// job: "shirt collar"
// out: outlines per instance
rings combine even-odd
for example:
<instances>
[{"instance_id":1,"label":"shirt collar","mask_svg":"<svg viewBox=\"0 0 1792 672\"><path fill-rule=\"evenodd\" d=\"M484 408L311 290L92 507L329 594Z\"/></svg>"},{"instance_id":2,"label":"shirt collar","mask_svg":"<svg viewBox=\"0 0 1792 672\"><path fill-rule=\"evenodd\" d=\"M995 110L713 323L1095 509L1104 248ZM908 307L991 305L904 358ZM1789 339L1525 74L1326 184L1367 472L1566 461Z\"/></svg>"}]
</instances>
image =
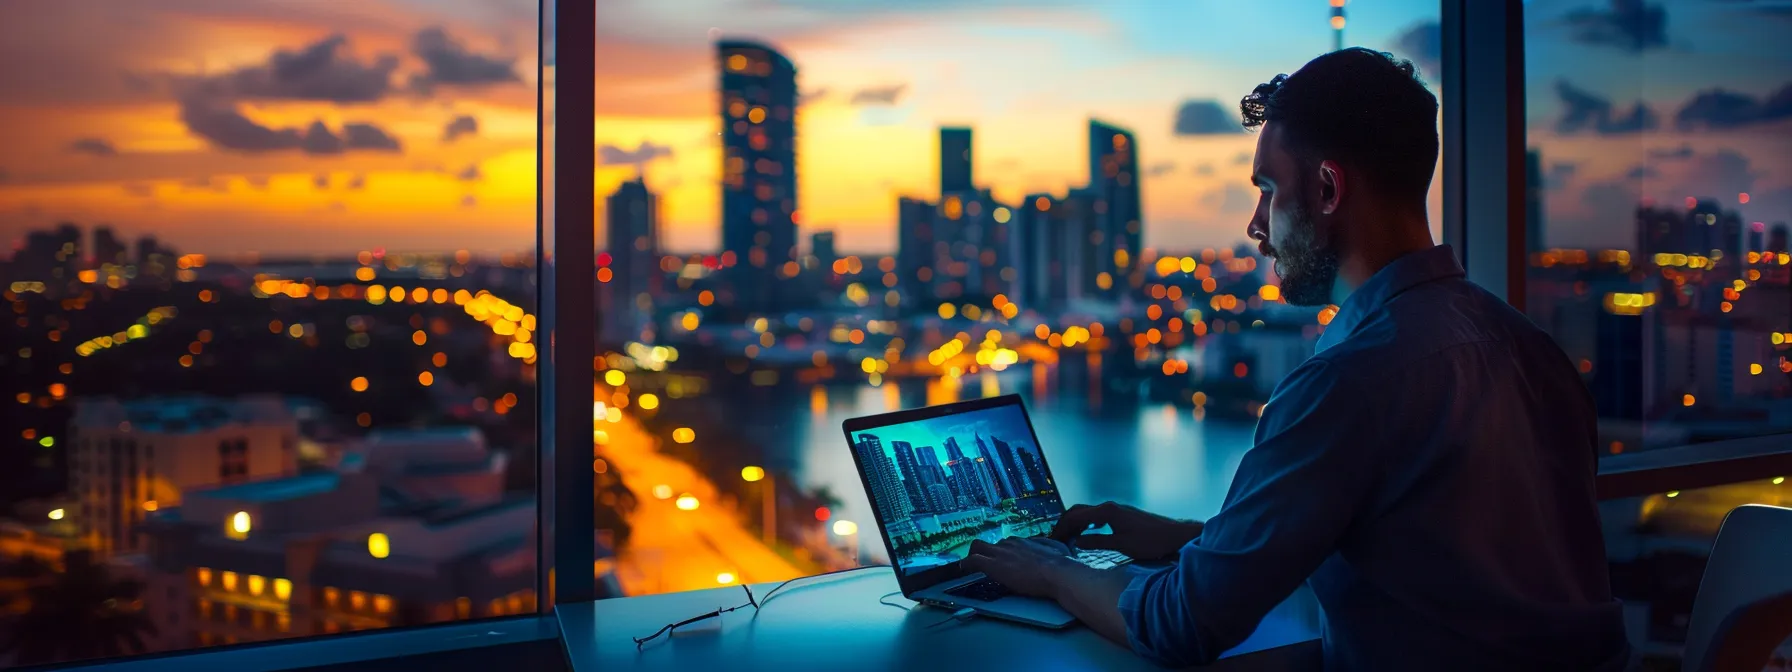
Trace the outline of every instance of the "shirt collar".
<instances>
[{"instance_id":1,"label":"shirt collar","mask_svg":"<svg viewBox=\"0 0 1792 672\"><path fill-rule=\"evenodd\" d=\"M1348 296L1318 340L1315 352L1321 352L1340 343L1353 333L1360 324L1395 296L1417 285L1440 279L1466 276L1452 248L1447 245L1438 245L1425 250L1408 253L1385 266Z\"/></svg>"}]
</instances>

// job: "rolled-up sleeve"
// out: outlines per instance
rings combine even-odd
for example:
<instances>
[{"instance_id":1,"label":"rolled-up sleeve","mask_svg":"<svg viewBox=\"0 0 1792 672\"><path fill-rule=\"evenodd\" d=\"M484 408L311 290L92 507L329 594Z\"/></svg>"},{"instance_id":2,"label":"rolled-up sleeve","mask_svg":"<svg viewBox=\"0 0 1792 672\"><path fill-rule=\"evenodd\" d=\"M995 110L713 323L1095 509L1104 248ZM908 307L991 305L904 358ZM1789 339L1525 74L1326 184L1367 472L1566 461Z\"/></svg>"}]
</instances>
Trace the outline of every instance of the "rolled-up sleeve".
<instances>
[{"instance_id":1,"label":"rolled-up sleeve","mask_svg":"<svg viewBox=\"0 0 1792 672\"><path fill-rule=\"evenodd\" d=\"M1374 486L1377 440L1370 396L1343 386L1324 360L1310 360L1284 379L1261 416L1253 448L1245 454L1220 512L1206 523L1200 537L1183 548L1174 567L1134 577L1117 602L1126 623L1129 641L1135 652L1159 664L1177 666L1208 663L1249 636L1263 617L1306 579L1332 552Z\"/></svg>"}]
</instances>

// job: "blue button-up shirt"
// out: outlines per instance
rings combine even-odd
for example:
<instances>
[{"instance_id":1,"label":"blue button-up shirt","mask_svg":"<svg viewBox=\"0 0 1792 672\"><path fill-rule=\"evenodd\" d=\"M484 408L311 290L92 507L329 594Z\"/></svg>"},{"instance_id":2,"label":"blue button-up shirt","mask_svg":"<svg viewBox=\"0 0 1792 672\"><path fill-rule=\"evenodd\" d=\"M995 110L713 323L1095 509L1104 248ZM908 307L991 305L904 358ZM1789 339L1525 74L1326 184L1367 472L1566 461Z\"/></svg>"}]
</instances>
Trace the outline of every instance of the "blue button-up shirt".
<instances>
[{"instance_id":1,"label":"blue button-up shirt","mask_svg":"<svg viewBox=\"0 0 1792 672\"><path fill-rule=\"evenodd\" d=\"M1622 668L1628 655L1619 604L1611 598L1604 546L1595 503L1596 410L1571 363L1550 338L1507 304L1469 281L1448 246L1402 256L1375 274L1345 300L1311 356L1276 387L1220 510L1181 552L1174 567L1135 578L1119 600L1133 650L1164 665L1208 662L1252 633L1262 617L1305 580L1321 603L1327 669L1577 670Z\"/></svg>"}]
</instances>

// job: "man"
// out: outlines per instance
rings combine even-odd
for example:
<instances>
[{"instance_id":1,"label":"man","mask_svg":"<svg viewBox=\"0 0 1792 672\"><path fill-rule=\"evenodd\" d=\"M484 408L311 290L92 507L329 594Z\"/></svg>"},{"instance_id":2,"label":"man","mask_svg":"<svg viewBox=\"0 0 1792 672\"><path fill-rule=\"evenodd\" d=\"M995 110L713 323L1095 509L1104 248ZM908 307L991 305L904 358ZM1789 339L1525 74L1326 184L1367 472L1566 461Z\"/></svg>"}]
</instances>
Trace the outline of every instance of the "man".
<instances>
[{"instance_id":1,"label":"man","mask_svg":"<svg viewBox=\"0 0 1792 672\"><path fill-rule=\"evenodd\" d=\"M1619 606L1612 598L1594 494L1597 413L1565 353L1521 314L1466 279L1451 249L1432 243L1425 203L1438 152L1437 103L1407 62L1361 48L1330 53L1256 88L1241 104L1246 127L1261 127L1251 179L1262 193L1247 232L1275 262L1283 296L1293 305L1339 305L1310 358L1277 385L1220 512L1204 524L1175 521L1114 503L1075 507L1064 515L1051 538L973 544L965 563L1020 593L1054 599L1094 630L1161 664L1207 663L1248 636L1266 613L1306 580L1324 609L1323 649L1328 670L1578 670L1623 668L1628 655ZM1174 558L1174 566L1154 573L1090 569L1064 558L1066 540L1083 547L1114 548L1140 559ZM1078 535L1106 524L1112 535Z\"/></svg>"}]
</instances>

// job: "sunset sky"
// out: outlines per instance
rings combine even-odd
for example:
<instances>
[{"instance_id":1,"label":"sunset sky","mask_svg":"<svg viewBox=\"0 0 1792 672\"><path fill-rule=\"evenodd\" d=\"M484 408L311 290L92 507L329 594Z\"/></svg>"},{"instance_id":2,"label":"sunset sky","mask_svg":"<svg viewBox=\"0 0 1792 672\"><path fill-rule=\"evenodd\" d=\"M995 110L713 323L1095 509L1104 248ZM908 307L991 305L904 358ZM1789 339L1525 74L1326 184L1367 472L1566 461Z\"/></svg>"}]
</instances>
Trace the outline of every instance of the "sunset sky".
<instances>
[{"instance_id":1,"label":"sunset sky","mask_svg":"<svg viewBox=\"0 0 1792 672\"><path fill-rule=\"evenodd\" d=\"M335 253L370 248L493 252L533 246L537 16L532 0L108 0L102 3L7 2L0 13L0 188L0 242L61 220L111 224L129 235L154 232L181 251ZM1140 147L1147 245L1178 248L1238 241L1256 194L1246 181L1254 136L1237 131L1236 100L1253 86L1330 48L1326 1L1003 0L603 0L599 12L599 198L639 170L663 197L666 239L674 251L706 251L716 246L720 156L712 42L717 35L760 39L776 45L796 62L805 102L799 119L799 191L805 232L833 228L847 251L891 251L897 195L935 196L937 125L970 125L976 129L976 177L1004 200L1035 190L1060 192L1085 180L1085 122L1091 116L1133 129ZM1527 5L1531 142L1545 152L1551 244L1618 246L1630 241L1629 211L1639 197L1753 196L1743 213L1753 219L1792 220L1792 100L1785 52L1766 45L1792 27L1792 6L1767 0L1675 0L1664 3L1534 0ZM1347 42L1394 51L1435 73L1437 0L1351 0ZM1742 96L1697 96L1717 86Z\"/></svg>"}]
</instances>

